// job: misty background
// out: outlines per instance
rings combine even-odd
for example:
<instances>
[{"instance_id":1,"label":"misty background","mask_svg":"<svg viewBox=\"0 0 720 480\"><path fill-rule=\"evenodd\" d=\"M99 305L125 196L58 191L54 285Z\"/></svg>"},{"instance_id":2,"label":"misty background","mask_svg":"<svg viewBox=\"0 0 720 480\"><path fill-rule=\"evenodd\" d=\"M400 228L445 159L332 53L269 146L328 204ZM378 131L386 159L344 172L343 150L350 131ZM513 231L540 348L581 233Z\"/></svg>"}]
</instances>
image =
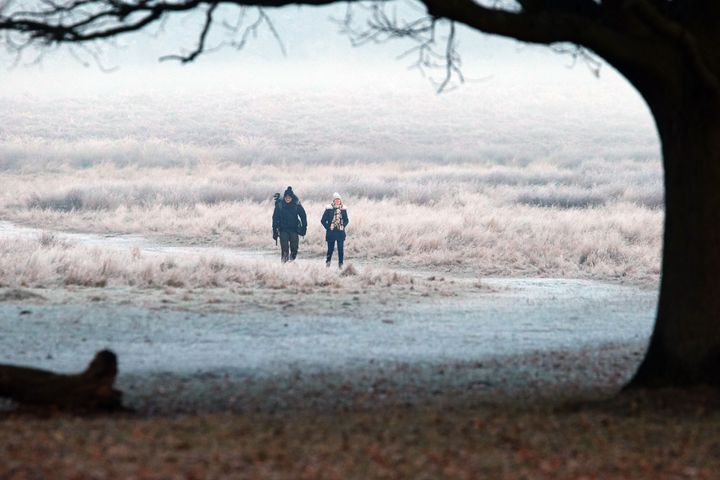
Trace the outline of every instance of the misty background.
<instances>
[{"instance_id":1,"label":"misty background","mask_svg":"<svg viewBox=\"0 0 720 480\"><path fill-rule=\"evenodd\" d=\"M25 158L17 142L32 144L46 140L71 141L78 138L139 140L237 147L239 157L249 144L272 148L275 161L284 155L298 156L298 143L310 144L305 160L325 150L316 160L388 160L388 155L420 160L426 156L463 161L501 160L505 162L561 159L576 155L598 158L618 157L659 162L659 147L650 114L635 90L608 65L603 65L597 79L585 65L545 47L526 45L460 28L457 37L467 83L438 95L431 80L409 66L416 60L412 55L397 59L414 44L402 40L353 48L336 21L345 14L345 6L289 8L268 11L286 51L285 55L268 27L263 25L243 48L211 48L230 39L221 26L211 31L207 46L212 50L186 66L176 61L157 61L163 55L185 53L195 47L202 20L202 11L180 16L150 30L123 37L115 43L55 49L38 58L32 50L20 57L3 55L0 137L5 145L4 162L12 155L18 162ZM235 24L238 9L224 8L220 18ZM243 24L253 23L256 13L250 9ZM434 80L442 79L443 71L429 71ZM410 18L418 14L411 9L403 13Z\"/></svg>"},{"instance_id":2,"label":"misty background","mask_svg":"<svg viewBox=\"0 0 720 480\"><path fill-rule=\"evenodd\" d=\"M178 242L265 251L271 247L268 233L272 193L292 185L307 207L311 221L305 251L318 257L323 254L322 229L316 219L335 190L342 193L353 214L351 258L474 271L478 275L547 275L655 282L658 276L663 198L661 161L657 137L648 109L632 87L606 64L598 77L568 55L460 29L457 36L467 82L438 95L435 83L409 67L414 57L397 58L413 44L401 40L353 48L334 20L345 15L344 6L268 10L287 55L265 25L241 48L211 48L228 39L220 26L208 38L209 52L188 65L157 61L163 55L185 53L195 47L203 12L181 16L151 30L130 35L96 50L61 49L49 52L37 62L29 50L13 69L13 57L4 55L0 101L0 213L5 220L30 227L64 231L143 235ZM70 268L53 263L76 265L86 252L68 255L64 243L57 248L57 256L47 256L48 242L31 241L25 246L39 258L37 269L15 269L17 245L7 245L8 272L17 271L5 283L63 284ZM122 273L127 263L110 255L115 269L83 266L80 284L128 283L135 273L160 269L161 262ZM237 9L225 9L226 22L236 22ZM249 10L244 25L255 20L255 11ZM430 71L437 82L444 72ZM327 282L324 273L311 281Z\"/></svg>"}]
</instances>

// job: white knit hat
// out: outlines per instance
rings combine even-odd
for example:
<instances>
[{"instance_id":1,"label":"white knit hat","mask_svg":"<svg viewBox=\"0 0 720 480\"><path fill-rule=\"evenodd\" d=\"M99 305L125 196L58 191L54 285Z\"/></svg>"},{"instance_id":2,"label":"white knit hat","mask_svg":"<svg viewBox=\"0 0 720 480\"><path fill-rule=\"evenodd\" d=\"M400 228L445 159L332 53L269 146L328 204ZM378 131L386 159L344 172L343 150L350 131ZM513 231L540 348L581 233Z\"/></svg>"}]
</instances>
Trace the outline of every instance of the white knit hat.
<instances>
[{"instance_id":1,"label":"white knit hat","mask_svg":"<svg viewBox=\"0 0 720 480\"><path fill-rule=\"evenodd\" d=\"M342 199L339 193L337 192L336 191L333 195L333 200L336 199L340 199L342 202Z\"/></svg>"}]
</instances>

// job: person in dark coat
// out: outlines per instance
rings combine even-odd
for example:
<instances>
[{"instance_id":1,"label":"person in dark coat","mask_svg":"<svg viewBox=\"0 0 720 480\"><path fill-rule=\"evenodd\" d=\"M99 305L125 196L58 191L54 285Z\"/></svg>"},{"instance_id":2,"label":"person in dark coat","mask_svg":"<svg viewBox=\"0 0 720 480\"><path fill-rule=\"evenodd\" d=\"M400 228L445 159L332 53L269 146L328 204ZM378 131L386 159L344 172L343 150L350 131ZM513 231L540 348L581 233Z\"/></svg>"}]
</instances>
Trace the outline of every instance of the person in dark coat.
<instances>
[{"instance_id":1,"label":"person in dark coat","mask_svg":"<svg viewBox=\"0 0 720 480\"><path fill-rule=\"evenodd\" d=\"M284 262L295 260L297 256L299 243L299 236L305 236L307 229L307 218L306 213L298 198L289 185L284 193L282 202L276 202L272 222L274 240L280 239L281 253L281 261Z\"/></svg>"},{"instance_id":2,"label":"person in dark coat","mask_svg":"<svg viewBox=\"0 0 720 480\"><path fill-rule=\"evenodd\" d=\"M322 217L321 222L326 231L326 241L328 246L326 260L326 267L330 266L335 245L337 243L338 257L338 267L342 268L344 260L344 243L346 236L346 228L349 223L348 215L339 193L334 193L333 197L333 201L326 209Z\"/></svg>"}]
</instances>

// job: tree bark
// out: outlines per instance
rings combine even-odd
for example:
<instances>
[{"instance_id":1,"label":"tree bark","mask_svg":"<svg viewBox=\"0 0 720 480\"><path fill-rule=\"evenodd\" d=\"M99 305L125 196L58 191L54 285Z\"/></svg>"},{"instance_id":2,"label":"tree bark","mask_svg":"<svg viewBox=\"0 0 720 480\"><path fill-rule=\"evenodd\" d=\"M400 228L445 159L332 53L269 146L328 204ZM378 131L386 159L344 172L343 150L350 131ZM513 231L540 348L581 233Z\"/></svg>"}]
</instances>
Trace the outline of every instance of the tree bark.
<instances>
[{"instance_id":1,"label":"tree bark","mask_svg":"<svg viewBox=\"0 0 720 480\"><path fill-rule=\"evenodd\" d=\"M720 92L714 91L698 79L689 79L686 67L672 82L656 82L651 91L640 88L654 115L662 145L665 176L665 221L661 285L655 328L645 357L628 387L687 386L701 384L720 386L720 100Z\"/></svg>"},{"instance_id":2,"label":"tree bark","mask_svg":"<svg viewBox=\"0 0 720 480\"><path fill-rule=\"evenodd\" d=\"M0 397L9 398L22 405L54 407L65 410L104 411L122 410L122 392L113 388L117 372L117 358L113 352L105 350L97 353L85 371L78 374L58 374L45 370L9 365L0 365Z\"/></svg>"}]
</instances>

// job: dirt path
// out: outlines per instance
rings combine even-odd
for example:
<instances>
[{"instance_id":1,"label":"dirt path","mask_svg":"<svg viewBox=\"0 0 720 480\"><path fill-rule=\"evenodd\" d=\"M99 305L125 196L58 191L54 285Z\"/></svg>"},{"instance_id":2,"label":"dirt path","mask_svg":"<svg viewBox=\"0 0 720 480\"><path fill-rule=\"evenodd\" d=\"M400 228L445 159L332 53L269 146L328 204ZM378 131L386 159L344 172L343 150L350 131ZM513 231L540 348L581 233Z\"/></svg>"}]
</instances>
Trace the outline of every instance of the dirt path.
<instances>
[{"instance_id":1,"label":"dirt path","mask_svg":"<svg viewBox=\"0 0 720 480\"><path fill-rule=\"evenodd\" d=\"M30 238L35 239L44 234L54 235L58 238L77 243L90 247L99 247L107 249L117 249L124 250L137 249L147 255L200 256L211 258L225 258L231 260L249 260L269 258L273 258L274 252L267 250L250 251L220 247L211 247L191 245L175 245L158 242L138 234L108 234L65 232L30 227L20 226L8 221L0 221L0 237Z\"/></svg>"}]
</instances>

